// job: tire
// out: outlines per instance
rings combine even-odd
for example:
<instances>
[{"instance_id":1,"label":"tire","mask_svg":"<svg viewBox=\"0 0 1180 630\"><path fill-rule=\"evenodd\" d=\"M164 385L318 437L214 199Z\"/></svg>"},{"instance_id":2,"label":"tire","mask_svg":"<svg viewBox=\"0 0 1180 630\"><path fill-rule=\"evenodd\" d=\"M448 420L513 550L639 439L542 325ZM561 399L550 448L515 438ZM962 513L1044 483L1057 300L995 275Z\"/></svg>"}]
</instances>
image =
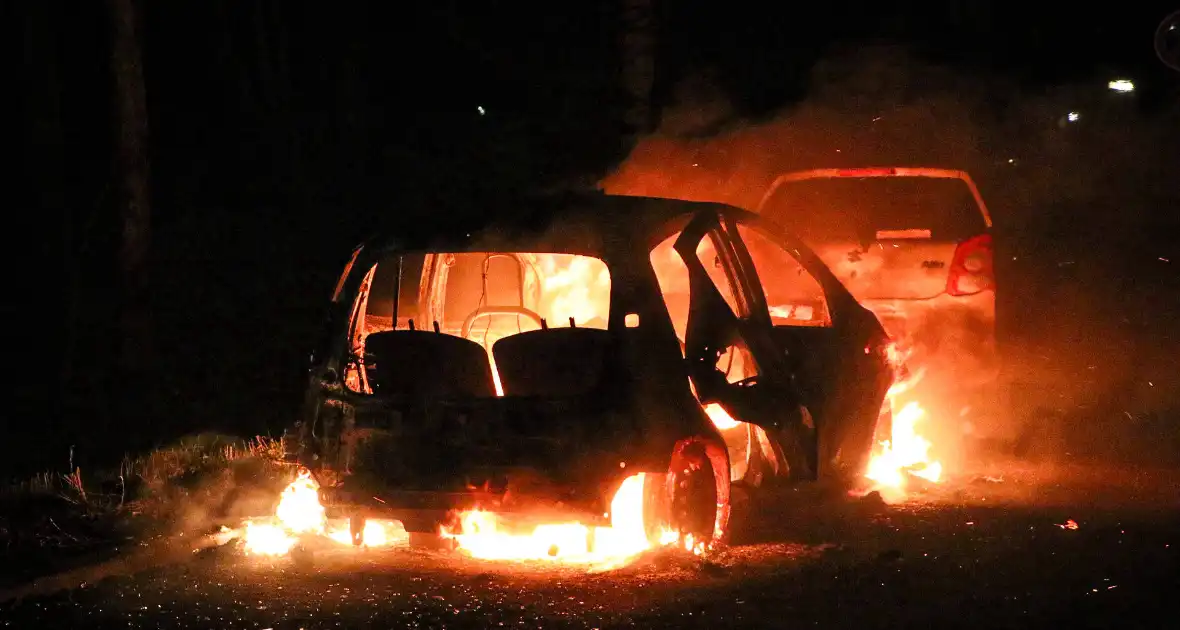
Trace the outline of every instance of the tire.
<instances>
[{"instance_id":1,"label":"tire","mask_svg":"<svg viewBox=\"0 0 1180 630\"><path fill-rule=\"evenodd\" d=\"M727 466L718 474L714 462L718 460L723 463L727 460L723 447L712 446L717 452L710 456L709 447L704 441L698 439L682 443L673 454L671 466L666 478L667 522L670 527L679 533L680 540L687 547L708 549L723 545L729 528L729 475Z\"/></svg>"}]
</instances>

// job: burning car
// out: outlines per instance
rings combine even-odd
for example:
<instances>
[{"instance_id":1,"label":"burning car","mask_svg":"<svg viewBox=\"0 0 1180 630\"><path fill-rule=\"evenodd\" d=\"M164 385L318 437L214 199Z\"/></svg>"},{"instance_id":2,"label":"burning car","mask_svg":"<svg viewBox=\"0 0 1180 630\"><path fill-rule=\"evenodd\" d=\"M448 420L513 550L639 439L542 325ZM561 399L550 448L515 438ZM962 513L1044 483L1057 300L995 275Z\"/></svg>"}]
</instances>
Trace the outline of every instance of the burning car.
<instances>
[{"instance_id":1,"label":"burning car","mask_svg":"<svg viewBox=\"0 0 1180 630\"><path fill-rule=\"evenodd\" d=\"M920 400L943 422L940 443L944 449L963 442L964 434L1010 441L1016 429L1008 424L1005 405L1000 402L999 363L996 342L996 300L990 213L972 178L962 170L890 167L881 168L819 169L786 173L776 178L761 200L756 212L782 225L813 248L849 291L878 316L913 370L908 396Z\"/></svg>"},{"instance_id":2,"label":"burning car","mask_svg":"<svg viewBox=\"0 0 1180 630\"><path fill-rule=\"evenodd\" d=\"M725 205L665 199L588 194L513 200L514 217L467 234L430 233L377 236L354 250L331 299L324 335L313 354L304 412L293 431L294 458L314 474L328 511L349 519L354 544L363 543L366 518L398 519L412 536L473 536L493 514L500 528L537 531L562 522L561 540L585 550L610 542L634 550L671 538L705 546L722 543L729 530L731 488L863 474L892 377L886 332L811 250L763 217Z\"/></svg>"}]
</instances>

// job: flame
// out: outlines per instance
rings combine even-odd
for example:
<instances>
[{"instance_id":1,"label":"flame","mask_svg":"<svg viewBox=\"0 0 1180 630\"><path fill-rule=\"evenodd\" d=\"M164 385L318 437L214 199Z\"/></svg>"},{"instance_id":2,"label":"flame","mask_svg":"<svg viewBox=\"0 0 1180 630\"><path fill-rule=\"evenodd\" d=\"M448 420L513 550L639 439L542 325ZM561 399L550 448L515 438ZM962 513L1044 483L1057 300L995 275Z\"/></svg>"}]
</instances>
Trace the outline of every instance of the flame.
<instances>
[{"instance_id":1,"label":"flame","mask_svg":"<svg viewBox=\"0 0 1180 630\"><path fill-rule=\"evenodd\" d=\"M738 427L741 423L733 418L718 403L710 403L704 406L704 411L717 429L722 431Z\"/></svg>"},{"instance_id":2,"label":"flame","mask_svg":"<svg viewBox=\"0 0 1180 630\"><path fill-rule=\"evenodd\" d=\"M916 425L926 417L926 411L918 401L909 401L898 411L893 413L891 434L889 438L880 442L871 457L865 476L876 483L879 489L903 491L906 485L907 476L919 477L937 483L942 477L942 463L931 460L930 451L932 443L917 432ZM912 389L925 373L922 369L907 373L905 362L911 354L909 350L901 348L895 343L890 343L886 348L887 361L895 372L895 378L886 395L886 403L891 409L895 408L900 395Z\"/></svg>"},{"instance_id":3,"label":"flame","mask_svg":"<svg viewBox=\"0 0 1180 630\"><path fill-rule=\"evenodd\" d=\"M940 462L930 460L929 451L932 444L916 432L915 425L925 416L925 412L918 402L910 402L894 417L891 439L882 441L880 451L871 458L866 476L877 483L890 488L899 489L905 488L905 474L917 476L935 482L940 481L942 470Z\"/></svg>"},{"instance_id":4,"label":"flame","mask_svg":"<svg viewBox=\"0 0 1180 630\"><path fill-rule=\"evenodd\" d=\"M314 536L323 537L345 545L352 545L350 530L346 519L334 519L330 522L320 501L318 492L319 486L306 469L301 471L297 477L282 493L274 517L263 519L252 519L245 522L243 537L246 552L254 555L273 556L286 555L299 541L301 536ZM369 547L387 546L406 540L408 536L399 522L390 520L366 519L362 537L363 545Z\"/></svg>"},{"instance_id":5,"label":"flame","mask_svg":"<svg viewBox=\"0 0 1180 630\"><path fill-rule=\"evenodd\" d=\"M281 526L267 523L256 523L248 520L245 525L244 539L246 552L257 555L281 556L287 554L295 543L297 539Z\"/></svg>"},{"instance_id":6,"label":"flame","mask_svg":"<svg viewBox=\"0 0 1180 630\"><path fill-rule=\"evenodd\" d=\"M304 533L320 531L324 528L326 521L325 511L319 500L318 493L318 484L312 479L309 471L302 471L297 478L283 492L275 515L285 528L294 533Z\"/></svg>"},{"instance_id":7,"label":"flame","mask_svg":"<svg viewBox=\"0 0 1180 630\"><path fill-rule=\"evenodd\" d=\"M575 326L606 329L609 310L611 281L607 265L600 259L576 254L516 253L533 273L527 274L522 287L523 301L520 305L533 311L551 327L566 327L572 318ZM472 329L471 338L479 342L488 353L496 396L501 397L505 395L493 350L495 343L503 338L537 328L540 324L530 318L519 316L489 316ZM492 278L488 282L503 289L502 278Z\"/></svg>"},{"instance_id":8,"label":"flame","mask_svg":"<svg viewBox=\"0 0 1180 630\"><path fill-rule=\"evenodd\" d=\"M600 320L598 327L605 327L609 307L610 277L606 264L595 258L580 255L560 254L537 254L543 296L538 312L550 322L559 325L572 319L580 326L590 324L596 319Z\"/></svg>"},{"instance_id":9,"label":"flame","mask_svg":"<svg viewBox=\"0 0 1180 630\"><path fill-rule=\"evenodd\" d=\"M454 540L459 549L476 558L491 560L539 560L581 564L593 564L608 567L620 566L653 546L647 535L643 516L644 472L625 478L614 496L610 506L611 525L591 527L578 522L551 523L538 525L529 533L516 533L505 530L497 514L478 509L464 511L459 514L460 526L455 530L445 527L441 531L442 536ZM657 537L657 545L671 544L679 539L675 532L665 529Z\"/></svg>"}]
</instances>

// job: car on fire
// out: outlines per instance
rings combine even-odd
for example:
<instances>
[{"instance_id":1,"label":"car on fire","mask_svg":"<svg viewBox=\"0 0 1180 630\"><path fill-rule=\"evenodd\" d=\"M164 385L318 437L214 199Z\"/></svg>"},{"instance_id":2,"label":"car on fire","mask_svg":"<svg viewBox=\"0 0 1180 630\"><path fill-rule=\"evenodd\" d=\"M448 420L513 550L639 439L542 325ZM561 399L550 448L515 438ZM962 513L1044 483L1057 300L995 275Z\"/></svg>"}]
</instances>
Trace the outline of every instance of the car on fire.
<instances>
[{"instance_id":1,"label":"car on fire","mask_svg":"<svg viewBox=\"0 0 1180 630\"><path fill-rule=\"evenodd\" d=\"M871 167L867 168L828 168L789 172L776 177L754 211L780 225L811 247L859 302L877 315L913 370L906 396L921 399L933 416L942 420L942 445L978 438L1010 443L1019 432L1011 423L1000 382L1000 362L996 336L996 286L993 262L992 217L975 182L966 171L923 167Z\"/></svg>"},{"instance_id":2,"label":"car on fire","mask_svg":"<svg viewBox=\"0 0 1180 630\"><path fill-rule=\"evenodd\" d=\"M881 421L883 402L894 377L885 330L811 250L762 216L722 204L590 193L512 199L510 218L456 236L454 228L382 235L355 249L331 298L324 334L313 353L304 408L292 432L293 458L315 475L328 511L349 518L354 543L360 544L366 519L397 518L411 535L436 536L457 510L478 508L519 517L521 523L557 516L598 524L609 518L611 497L627 477L644 472L644 523L653 537L658 525L712 544L723 543L729 530L731 489L862 475Z\"/></svg>"}]
</instances>

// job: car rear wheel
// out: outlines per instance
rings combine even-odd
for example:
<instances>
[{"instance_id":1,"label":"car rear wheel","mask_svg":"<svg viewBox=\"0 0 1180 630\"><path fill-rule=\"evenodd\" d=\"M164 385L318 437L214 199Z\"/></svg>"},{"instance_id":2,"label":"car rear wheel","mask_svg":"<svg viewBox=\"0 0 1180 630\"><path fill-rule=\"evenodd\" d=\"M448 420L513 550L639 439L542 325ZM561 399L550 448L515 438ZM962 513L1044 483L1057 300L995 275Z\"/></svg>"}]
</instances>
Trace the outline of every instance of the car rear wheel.
<instances>
[{"instance_id":1,"label":"car rear wheel","mask_svg":"<svg viewBox=\"0 0 1180 630\"><path fill-rule=\"evenodd\" d=\"M710 454L710 447L703 440L694 440L680 446L674 454L669 472L666 478L667 514L667 526L678 533L681 544L694 551L708 549L724 543L724 536L728 529L729 506L728 467L717 468L714 460L719 460L724 467L725 461L725 451L718 446L713 448L718 452Z\"/></svg>"}]
</instances>

